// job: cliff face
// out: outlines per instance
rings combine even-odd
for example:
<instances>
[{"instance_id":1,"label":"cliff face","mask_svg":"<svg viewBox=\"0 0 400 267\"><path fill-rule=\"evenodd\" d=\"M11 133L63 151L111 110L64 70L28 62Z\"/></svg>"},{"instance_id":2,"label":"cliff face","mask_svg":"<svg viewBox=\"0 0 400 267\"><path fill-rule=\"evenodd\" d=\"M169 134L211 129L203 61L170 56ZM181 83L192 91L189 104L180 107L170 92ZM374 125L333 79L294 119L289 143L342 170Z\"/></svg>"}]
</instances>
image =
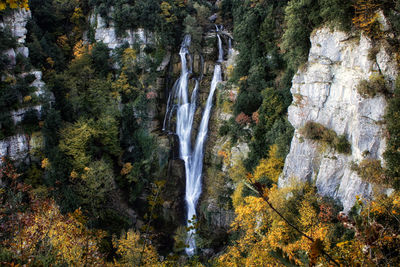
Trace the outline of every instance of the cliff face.
<instances>
[{"instance_id":1,"label":"cliff face","mask_svg":"<svg viewBox=\"0 0 400 267\"><path fill-rule=\"evenodd\" d=\"M357 173L351 170L350 166L352 162L358 163L365 157L379 159L383 162L382 155L385 149L385 141L382 124L386 105L385 98L381 95L371 98L363 98L357 91L357 85L362 80L368 80L372 74L380 73L384 76L388 86L392 85L397 75L397 70L395 61L382 43L373 49L378 52L374 58L371 53L372 43L366 36L353 37L343 32L331 30L327 28L322 28L315 31L311 37L311 47L307 64L297 72L293 79L291 91L294 99L288 111L289 122L295 127L295 133L291 144L291 148L285 162L284 170L279 182L280 187L286 185L293 179L300 181L314 181L320 194L340 199L346 212L351 208L357 195L367 197L371 196L373 186L361 180ZM338 153L332 149L323 147L317 142L305 139L298 131L309 121L317 122L334 131L339 135L344 134L351 145L351 154L347 155Z\"/></svg>"},{"instance_id":2,"label":"cliff face","mask_svg":"<svg viewBox=\"0 0 400 267\"><path fill-rule=\"evenodd\" d=\"M151 34L147 33L142 29L126 31L125 36L123 37L118 36L113 20L108 25L106 22L100 15L94 12L89 18L90 25L94 28L94 39L98 42L102 42L106 44L110 49L114 49L122 45L126 42L132 45L137 42L145 44L153 42L153 38L152 38Z\"/></svg>"},{"instance_id":3,"label":"cliff face","mask_svg":"<svg viewBox=\"0 0 400 267\"><path fill-rule=\"evenodd\" d=\"M17 54L19 54L26 58L29 58L29 49L25 45L25 41L27 33L26 25L31 16L31 12L23 9L19 9L4 17L0 21L0 29L9 29L12 35L17 40L17 47L8 49L4 53L9 60L10 64L9 68L15 67ZM17 133L16 135L8 137L0 141L0 158L7 156L14 160L24 160L31 150L41 146L41 142L37 142L40 138L40 134L37 133L30 136L23 133ZM26 107L11 111L10 114L15 125L21 122L27 111L32 110L36 110L40 115L42 107L41 104L33 104ZM39 99L44 93L44 88L45 84L42 80L42 72L40 71L34 70L20 75L23 76L30 74L35 76L35 80L29 85L36 88L35 94Z\"/></svg>"}]
</instances>

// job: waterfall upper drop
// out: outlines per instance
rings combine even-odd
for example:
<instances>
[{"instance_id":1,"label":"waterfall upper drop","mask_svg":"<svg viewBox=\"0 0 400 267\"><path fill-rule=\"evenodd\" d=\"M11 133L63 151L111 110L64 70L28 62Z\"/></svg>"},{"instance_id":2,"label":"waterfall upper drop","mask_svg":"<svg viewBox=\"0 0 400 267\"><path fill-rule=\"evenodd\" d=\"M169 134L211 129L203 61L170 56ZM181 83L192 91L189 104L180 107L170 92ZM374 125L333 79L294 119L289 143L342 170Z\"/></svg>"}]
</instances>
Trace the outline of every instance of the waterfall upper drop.
<instances>
[{"instance_id":1,"label":"waterfall upper drop","mask_svg":"<svg viewBox=\"0 0 400 267\"><path fill-rule=\"evenodd\" d=\"M187 206L187 219L192 221L188 223L188 227L193 226L193 220L196 215L196 206L202 190L202 173L204 153L204 146L207 138L208 126L210 118L214 93L218 84L222 80L221 67L220 63L223 61L223 53L221 37L219 35L217 26L218 50L218 60L215 66L209 94L205 105L193 151L191 140L193 122L196 109L196 103L199 84L198 79L195 79L195 83L189 103L189 77L191 73L191 68L192 62L187 60L192 58L189 53L189 49L191 40L190 36L186 35L181 45L180 53L181 65L181 73L179 78L175 83L171 91L168 99L167 108L164 121L163 130L167 129L174 111L177 110L176 121L176 134L179 139L179 151L180 157L184 162L185 166L186 184L185 199ZM190 256L194 254L196 249L196 245L194 237L195 231L193 228L188 232L186 253Z\"/></svg>"}]
</instances>

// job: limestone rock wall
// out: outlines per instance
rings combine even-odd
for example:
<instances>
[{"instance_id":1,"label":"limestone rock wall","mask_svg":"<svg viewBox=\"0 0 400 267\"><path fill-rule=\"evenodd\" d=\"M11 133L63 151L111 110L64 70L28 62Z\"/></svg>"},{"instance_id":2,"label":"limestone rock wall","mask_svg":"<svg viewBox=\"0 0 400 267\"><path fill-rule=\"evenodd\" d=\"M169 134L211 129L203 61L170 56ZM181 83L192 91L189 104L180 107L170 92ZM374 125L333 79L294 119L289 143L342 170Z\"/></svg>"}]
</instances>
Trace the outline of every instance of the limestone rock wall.
<instances>
[{"instance_id":1,"label":"limestone rock wall","mask_svg":"<svg viewBox=\"0 0 400 267\"><path fill-rule=\"evenodd\" d=\"M29 52L28 48L24 46L27 32L26 25L28 21L31 16L30 10L20 9L15 11L10 15L4 16L0 21L0 29L4 29L6 28L10 30L12 35L16 38L18 45L16 49L11 48L5 52L9 59L12 65L16 65L16 58L17 54L21 54L28 58Z\"/></svg>"},{"instance_id":2,"label":"limestone rock wall","mask_svg":"<svg viewBox=\"0 0 400 267\"><path fill-rule=\"evenodd\" d=\"M20 9L14 11L9 15L3 17L0 21L0 29L9 29L17 41L17 46L15 49L11 48L5 52L9 60L12 68L16 63L16 55L21 54L25 57L29 57L29 49L25 46L25 42L27 31L26 25L31 16L30 10ZM15 135L2 140L0 140L0 163L3 156L8 156L14 160L20 160L26 158L26 157L32 148L32 139L21 133ZM22 76L30 74L34 75L36 79L30 85L37 88L35 94L39 97L45 93L44 88L45 84L42 80L42 72L35 70L28 73L23 73ZM22 108L17 110L11 111L11 116L15 124L20 123L25 113L29 110L33 109L37 110L40 115L42 106L40 105L33 106Z\"/></svg>"},{"instance_id":3,"label":"limestone rock wall","mask_svg":"<svg viewBox=\"0 0 400 267\"><path fill-rule=\"evenodd\" d=\"M152 34L144 31L143 29L131 30L125 32L124 36L118 36L113 20L108 25L106 22L100 15L93 12L89 18L90 25L94 28L94 39L98 42L102 42L107 45L110 49L114 49L122 45L127 42L130 46L137 42L144 44L153 43L153 38Z\"/></svg>"},{"instance_id":4,"label":"limestone rock wall","mask_svg":"<svg viewBox=\"0 0 400 267\"><path fill-rule=\"evenodd\" d=\"M283 173L279 181L280 186L286 185L293 179L300 181L314 181L321 194L339 199L347 212L353 205L356 195L367 197L371 196L373 186L361 180L350 167L351 162L358 162L368 155L368 157L382 160L382 155L385 149L385 142L382 123L386 105L385 97L378 95L373 98L362 98L357 91L357 86L360 81L368 78L375 73L380 73L384 76L388 86L392 86L397 74L396 62L382 43L378 46L379 51L375 58L371 58L370 50L373 46L372 42L365 36L355 37L339 31L332 31L328 28L321 28L312 33L311 40L311 47L307 64L299 70L293 79L291 91L294 100L288 111L289 120L295 129L290 151L286 159ZM308 121L317 122L333 130L339 135L344 134L351 145L352 153L348 155L338 153L328 147L323 149L318 143L303 138L298 130Z\"/></svg>"}]
</instances>

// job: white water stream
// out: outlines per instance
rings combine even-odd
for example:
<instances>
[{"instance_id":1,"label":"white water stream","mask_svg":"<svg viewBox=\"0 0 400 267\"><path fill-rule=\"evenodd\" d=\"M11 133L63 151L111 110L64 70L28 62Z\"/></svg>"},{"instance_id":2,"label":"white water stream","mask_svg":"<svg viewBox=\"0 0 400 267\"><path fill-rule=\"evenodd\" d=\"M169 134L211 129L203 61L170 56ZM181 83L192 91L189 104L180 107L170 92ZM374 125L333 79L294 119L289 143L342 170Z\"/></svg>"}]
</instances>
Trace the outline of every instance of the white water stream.
<instances>
[{"instance_id":1,"label":"white water stream","mask_svg":"<svg viewBox=\"0 0 400 267\"><path fill-rule=\"evenodd\" d=\"M201 183L204 153L204 146L206 141L209 121L211 113L213 98L217 85L222 80L221 73L221 66L220 64L223 60L223 55L222 42L217 29L218 45L219 54L217 62L215 66L210 90L203 113L194 148L192 151L191 136L194 116L196 109L196 101L199 84L199 80L195 80L195 86L192 92L190 103L188 98L189 92L189 76L191 72L191 65L187 61L189 56L190 36L186 35L182 43L180 51L181 65L182 66L180 78L176 81L169 96L167 106L167 110L164 121L163 130L167 128L173 113L177 109L176 124L176 133L179 139L179 148L180 158L185 162L186 186L185 198L187 206L187 219L193 221L188 223L188 227L193 226L195 215L196 217L196 206L202 190L202 181ZM196 245L194 237L195 233L195 229L188 231L186 253L190 256L194 254L196 249Z\"/></svg>"}]
</instances>

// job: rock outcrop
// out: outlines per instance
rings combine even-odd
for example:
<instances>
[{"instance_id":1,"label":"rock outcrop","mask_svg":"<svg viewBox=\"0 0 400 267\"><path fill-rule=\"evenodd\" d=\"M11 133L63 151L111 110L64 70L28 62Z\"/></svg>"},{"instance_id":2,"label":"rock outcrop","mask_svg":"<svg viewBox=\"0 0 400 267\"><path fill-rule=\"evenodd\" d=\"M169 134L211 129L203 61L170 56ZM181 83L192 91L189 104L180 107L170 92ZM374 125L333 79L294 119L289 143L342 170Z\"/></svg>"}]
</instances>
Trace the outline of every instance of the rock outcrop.
<instances>
[{"instance_id":1,"label":"rock outcrop","mask_svg":"<svg viewBox=\"0 0 400 267\"><path fill-rule=\"evenodd\" d=\"M382 160L382 155L385 149L385 142L382 123L386 105L385 96L379 95L373 98L363 98L357 91L357 86L361 80L368 80L372 74L380 73L384 76L388 86L392 85L397 75L396 62L385 49L385 45L380 44L375 59L371 55L372 43L366 36L355 37L341 31L333 31L328 28L321 28L312 33L311 40L311 47L307 64L299 70L293 79L291 91L294 99L288 111L289 122L295 127L295 133L291 145L290 152L286 159L283 173L279 181L280 186L286 185L293 179L300 181L313 181L321 194L335 198L341 201L345 211L349 211L352 206L357 195L370 197L372 193L372 186L362 180L350 167L352 162L359 162L365 157ZM299 130L309 121L317 122L333 130L339 135L345 135L351 146L351 154L347 155L338 153L332 149L323 147L315 141L304 139Z\"/></svg>"},{"instance_id":2,"label":"rock outcrop","mask_svg":"<svg viewBox=\"0 0 400 267\"><path fill-rule=\"evenodd\" d=\"M31 16L30 10L20 9L14 11L9 15L3 16L0 22L0 29L9 29L12 35L17 41L17 48L11 48L5 52L9 60L12 68L16 63L16 56L21 53L26 59L29 55L29 50L25 45L25 41L27 33L26 25ZM1 140L0 141L0 158L7 156L14 160L24 160L32 148L33 139L23 134L17 134ZM35 96L40 97L45 93L44 88L45 84L42 80L42 72L35 70L28 73L21 74L22 77L30 74L35 76L35 80L29 86L36 87ZM22 108L9 112L15 125L21 122L26 112L30 110L36 110L40 114L42 108L40 104L34 104L36 105Z\"/></svg>"},{"instance_id":3,"label":"rock outcrop","mask_svg":"<svg viewBox=\"0 0 400 267\"><path fill-rule=\"evenodd\" d=\"M29 49L24 46L27 32L26 25L28 21L31 16L31 12L29 10L21 9L20 10L14 11L11 15L7 15L3 17L0 21L0 29L6 29L10 30L12 35L14 36L17 41L18 48L11 48L3 53L7 56L10 61L11 65L16 65L16 56L21 53L25 57L29 57Z\"/></svg>"},{"instance_id":4,"label":"rock outcrop","mask_svg":"<svg viewBox=\"0 0 400 267\"><path fill-rule=\"evenodd\" d=\"M151 34L147 32L142 29L132 30L127 30L123 36L118 36L113 20L108 25L106 22L99 14L93 13L89 19L90 24L94 29L94 39L98 42L102 42L107 45L110 49L114 49L126 43L127 43L131 46L136 43L147 44L153 42L153 38Z\"/></svg>"}]
</instances>

